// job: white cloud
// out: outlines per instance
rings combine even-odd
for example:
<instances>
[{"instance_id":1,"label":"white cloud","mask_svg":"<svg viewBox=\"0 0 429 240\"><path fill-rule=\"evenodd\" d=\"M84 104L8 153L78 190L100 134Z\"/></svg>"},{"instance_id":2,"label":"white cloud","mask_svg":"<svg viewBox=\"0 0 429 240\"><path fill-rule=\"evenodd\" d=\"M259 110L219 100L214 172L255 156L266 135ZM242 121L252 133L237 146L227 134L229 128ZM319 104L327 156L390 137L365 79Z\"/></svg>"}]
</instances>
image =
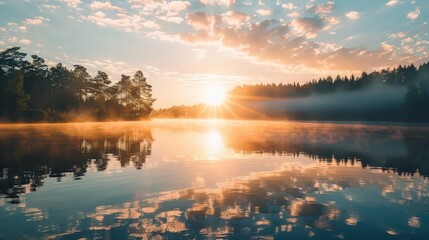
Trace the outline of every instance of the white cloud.
<instances>
[{"instance_id":1,"label":"white cloud","mask_svg":"<svg viewBox=\"0 0 429 240\"><path fill-rule=\"evenodd\" d=\"M19 42L22 44L28 45L32 43L30 40L26 39L21 39Z\"/></svg>"},{"instance_id":2,"label":"white cloud","mask_svg":"<svg viewBox=\"0 0 429 240\"><path fill-rule=\"evenodd\" d=\"M324 30L328 30L332 28L333 26L338 25L341 21L339 17L331 16L327 17L323 17L323 19L327 25L324 29Z\"/></svg>"},{"instance_id":3,"label":"white cloud","mask_svg":"<svg viewBox=\"0 0 429 240\"><path fill-rule=\"evenodd\" d=\"M410 12L407 14L407 18L412 19L410 20L414 20L418 18L420 14L420 10L418 6L415 11Z\"/></svg>"},{"instance_id":4,"label":"white cloud","mask_svg":"<svg viewBox=\"0 0 429 240\"><path fill-rule=\"evenodd\" d=\"M205 5L217 5L224 6L228 7L235 4L235 0L200 0L200 4L201 3Z\"/></svg>"},{"instance_id":5,"label":"white cloud","mask_svg":"<svg viewBox=\"0 0 429 240\"><path fill-rule=\"evenodd\" d=\"M319 13L329 13L333 11L335 7L335 3L331 1L328 1L328 2L315 6L310 6L308 9L309 12Z\"/></svg>"},{"instance_id":6,"label":"white cloud","mask_svg":"<svg viewBox=\"0 0 429 240\"><path fill-rule=\"evenodd\" d=\"M191 6L191 3L187 1L170 1L172 2L168 2L168 9L169 11L178 12L185 10L190 6Z\"/></svg>"},{"instance_id":7,"label":"white cloud","mask_svg":"<svg viewBox=\"0 0 429 240\"><path fill-rule=\"evenodd\" d=\"M185 21L184 20L182 17L175 16L171 17L163 16L160 16L156 17L164 21L171 23L179 24Z\"/></svg>"},{"instance_id":8,"label":"white cloud","mask_svg":"<svg viewBox=\"0 0 429 240\"><path fill-rule=\"evenodd\" d=\"M381 45L382 49L386 51L387 52L392 52L395 48L395 46L384 42L382 42Z\"/></svg>"},{"instance_id":9,"label":"white cloud","mask_svg":"<svg viewBox=\"0 0 429 240\"><path fill-rule=\"evenodd\" d=\"M257 12L255 13L257 13L263 16L267 16L272 14L272 10L268 9L259 9L255 11Z\"/></svg>"},{"instance_id":10,"label":"white cloud","mask_svg":"<svg viewBox=\"0 0 429 240\"><path fill-rule=\"evenodd\" d=\"M406 43L414 42L413 41L413 39L409 37L406 38L402 40Z\"/></svg>"},{"instance_id":11,"label":"white cloud","mask_svg":"<svg viewBox=\"0 0 429 240\"><path fill-rule=\"evenodd\" d=\"M297 8L293 3L285 3L281 5L282 7L282 8L290 10Z\"/></svg>"},{"instance_id":12,"label":"white cloud","mask_svg":"<svg viewBox=\"0 0 429 240\"><path fill-rule=\"evenodd\" d=\"M295 18L300 16L300 13L297 11L295 11L286 15L291 18Z\"/></svg>"},{"instance_id":13,"label":"white cloud","mask_svg":"<svg viewBox=\"0 0 429 240\"><path fill-rule=\"evenodd\" d=\"M391 0L384 5L391 7L392 7L398 4L399 2L399 0Z\"/></svg>"},{"instance_id":14,"label":"white cloud","mask_svg":"<svg viewBox=\"0 0 429 240\"><path fill-rule=\"evenodd\" d=\"M250 18L249 16L241 12L235 11L229 11L223 14L222 15L222 20L228 24L230 25L237 26L241 25L242 23L247 22Z\"/></svg>"},{"instance_id":15,"label":"white cloud","mask_svg":"<svg viewBox=\"0 0 429 240\"><path fill-rule=\"evenodd\" d=\"M17 27L18 30L24 32L25 32L27 31L27 27L25 26L21 26Z\"/></svg>"},{"instance_id":16,"label":"white cloud","mask_svg":"<svg viewBox=\"0 0 429 240\"><path fill-rule=\"evenodd\" d=\"M359 19L360 17L360 13L356 11L352 11L347 13L346 12L345 16L350 19L353 20Z\"/></svg>"},{"instance_id":17,"label":"white cloud","mask_svg":"<svg viewBox=\"0 0 429 240\"><path fill-rule=\"evenodd\" d=\"M57 5L47 4L43 4L39 6L39 9L42 10L42 9L49 10L57 10L61 8Z\"/></svg>"},{"instance_id":18,"label":"white cloud","mask_svg":"<svg viewBox=\"0 0 429 240\"><path fill-rule=\"evenodd\" d=\"M160 29L160 25L154 22L154 21L149 20L144 22L143 21L142 26L143 26L147 28L155 29L158 30Z\"/></svg>"},{"instance_id":19,"label":"white cloud","mask_svg":"<svg viewBox=\"0 0 429 240\"><path fill-rule=\"evenodd\" d=\"M42 25L44 22L50 20L45 18L44 18L40 16L38 17L30 19L31 18L29 18L24 21L25 24L30 25Z\"/></svg>"},{"instance_id":20,"label":"white cloud","mask_svg":"<svg viewBox=\"0 0 429 240\"><path fill-rule=\"evenodd\" d=\"M0 41L0 46L4 45L6 44L2 41Z\"/></svg>"},{"instance_id":21,"label":"white cloud","mask_svg":"<svg viewBox=\"0 0 429 240\"><path fill-rule=\"evenodd\" d=\"M90 4L90 8L94 10L113 10L121 12L125 10L117 6L112 5L110 2L105 2L95 1Z\"/></svg>"},{"instance_id":22,"label":"white cloud","mask_svg":"<svg viewBox=\"0 0 429 240\"><path fill-rule=\"evenodd\" d=\"M179 40L179 36L177 35L172 35L162 31L154 30L156 31L146 32L146 37L151 39L155 39L163 41L177 41Z\"/></svg>"},{"instance_id":23,"label":"white cloud","mask_svg":"<svg viewBox=\"0 0 429 240\"><path fill-rule=\"evenodd\" d=\"M159 18L171 17L178 16L180 12L186 10L192 4L188 1L181 1L177 0L173 1L159 0L127 0L130 4L132 9L136 9L139 10L141 15L148 16L155 16Z\"/></svg>"},{"instance_id":24,"label":"white cloud","mask_svg":"<svg viewBox=\"0 0 429 240\"><path fill-rule=\"evenodd\" d=\"M142 18L138 15L134 14L130 15L122 13L120 13L116 14L116 18L113 18L107 17L105 13L101 11L99 11L87 17L86 16L86 20L90 22L94 23L100 26L107 27L112 27L123 30L123 31L128 32L135 32L141 29Z\"/></svg>"},{"instance_id":25,"label":"white cloud","mask_svg":"<svg viewBox=\"0 0 429 240\"><path fill-rule=\"evenodd\" d=\"M395 38L403 38L408 34L405 32L399 32L391 34L387 37L394 39Z\"/></svg>"},{"instance_id":26,"label":"white cloud","mask_svg":"<svg viewBox=\"0 0 429 240\"><path fill-rule=\"evenodd\" d=\"M78 9L81 3L81 0L60 0L65 3L69 8Z\"/></svg>"}]
</instances>

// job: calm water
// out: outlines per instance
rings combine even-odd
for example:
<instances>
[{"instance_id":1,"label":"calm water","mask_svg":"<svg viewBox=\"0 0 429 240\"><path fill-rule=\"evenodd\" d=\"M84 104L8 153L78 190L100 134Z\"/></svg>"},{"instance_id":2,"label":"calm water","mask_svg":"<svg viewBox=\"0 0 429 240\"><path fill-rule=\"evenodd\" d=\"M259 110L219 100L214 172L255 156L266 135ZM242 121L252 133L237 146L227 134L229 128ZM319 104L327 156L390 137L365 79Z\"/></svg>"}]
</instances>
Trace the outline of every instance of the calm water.
<instances>
[{"instance_id":1,"label":"calm water","mask_svg":"<svg viewBox=\"0 0 429 240\"><path fill-rule=\"evenodd\" d=\"M178 121L156 120L150 122L32 125L0 125L0 239L204 239L209 238L246 239L429 239L429 128L414 126L370 125L237 121Z\"/></svg>"}]
</instances>

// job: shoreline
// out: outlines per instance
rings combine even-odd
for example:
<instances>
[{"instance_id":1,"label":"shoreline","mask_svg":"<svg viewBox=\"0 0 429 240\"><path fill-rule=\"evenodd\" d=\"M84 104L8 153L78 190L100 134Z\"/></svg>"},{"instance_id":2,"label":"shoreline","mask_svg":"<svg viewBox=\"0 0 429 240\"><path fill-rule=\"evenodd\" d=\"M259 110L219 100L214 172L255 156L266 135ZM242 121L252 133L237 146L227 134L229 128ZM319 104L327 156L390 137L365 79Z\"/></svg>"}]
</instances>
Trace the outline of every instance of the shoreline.
<instances>
[{"instance_id":1,"label":"shoreline","mask_svg":"<svg viewBox=\"0 0 429 240\"><path fill-rule=\"evenodd\" d=\"M354 120L350 121L338 120L309 120L287 119L233 119L211 118L149 118L151 119L133 120L117 120L95 121L81 121L59 122L4 122L0 121L0 126L8 126L31 125L54 125L77 124L97 124L128 123L149 123L166 121L171 122L175 121L180 122L194 121L195 122L262 122L285 123L292 123L315 124L327 124L350 125L358 125L391 126L418 127L429 127L429 122L397 121L376 121Z\"/></svg>"}]
</instances>

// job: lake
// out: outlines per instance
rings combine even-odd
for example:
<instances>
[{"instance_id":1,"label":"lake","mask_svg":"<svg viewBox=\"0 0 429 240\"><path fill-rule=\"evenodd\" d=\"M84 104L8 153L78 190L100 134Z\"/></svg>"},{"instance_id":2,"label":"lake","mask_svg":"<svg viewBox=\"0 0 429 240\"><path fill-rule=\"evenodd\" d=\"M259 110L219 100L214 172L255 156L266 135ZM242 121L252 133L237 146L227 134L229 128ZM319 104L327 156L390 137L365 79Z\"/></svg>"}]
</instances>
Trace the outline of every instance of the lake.
<instances>
[{"instance_id":1,"label":"lake","mask_svg":"<svg viewBox=\"0 0 429 240\"><path fill-rule=\"evenodd\" d=\"M291 122L199 120L153 120L149 122L88 123L74 124L32 124L0 125L0 239L266 239L429 239L429 127L412 125Z\"/></svg>"}]
</instances>

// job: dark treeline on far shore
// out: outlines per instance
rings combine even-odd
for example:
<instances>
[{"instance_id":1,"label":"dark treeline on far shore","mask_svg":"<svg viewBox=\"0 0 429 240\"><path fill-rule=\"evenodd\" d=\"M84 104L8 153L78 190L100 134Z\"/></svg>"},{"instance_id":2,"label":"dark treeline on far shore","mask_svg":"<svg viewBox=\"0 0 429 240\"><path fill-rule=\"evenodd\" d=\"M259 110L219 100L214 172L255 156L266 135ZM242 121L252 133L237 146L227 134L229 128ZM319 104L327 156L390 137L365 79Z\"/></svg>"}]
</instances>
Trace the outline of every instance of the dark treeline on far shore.
<instances>
[{"instance_id":1,"label":"dark treeline on far shore","mask_svg":"<svg viewBox=\"0 0 429 240\"><path fill-rule=\"evenodd\" d=\"M304 84L292 83L246 85L238 86L228 92L226 103L215 108L204 105L184 106L174 106L170 108L157 110L153 113L154 117L190 118L222 117L229 118L252 118L267 119L271 118L301 120L360 121L392 121L429 122L429 62L416 67L412 64L408 66L401 66L391 69L386 69L369 73L364 72L359 76L340 76L315 79Z\"/></svg>"},{"instance_id":2,"label":"dark treeline on far shore","mask_svg":"<svg viewBox=\"0 0 429 240\"><path fill-rule=\"evenodd\" d=\"M20 51L20 47L13 47L0 52L0 121L23 121L27 122L50 121L69 121L82 119L99 120L105 120L140 119L148 117L152 110L152 105L155 100L152 96L152 87L147 83L142 71L137 71L133 77L122 75L121 80L113 84L106 72L98 71L94 77L89 74L84 66L74 64L73 69L69 69L60 63L52 67L47 66L44 59L35 55L31 55L31 61L26 60L27 54Z\"/></svg>"}]
</instances>

